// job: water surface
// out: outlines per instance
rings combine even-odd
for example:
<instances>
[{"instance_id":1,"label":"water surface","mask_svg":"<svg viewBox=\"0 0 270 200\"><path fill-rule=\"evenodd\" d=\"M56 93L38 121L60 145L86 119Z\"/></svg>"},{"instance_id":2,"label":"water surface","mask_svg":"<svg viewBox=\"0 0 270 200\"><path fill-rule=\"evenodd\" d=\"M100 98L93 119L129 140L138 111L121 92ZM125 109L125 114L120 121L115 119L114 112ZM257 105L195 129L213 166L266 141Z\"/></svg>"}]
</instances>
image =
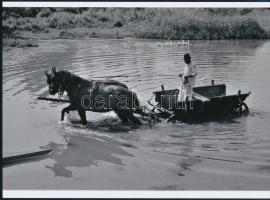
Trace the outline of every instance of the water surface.
<instances>
[{"instance_id":1,"label":"water surface","mask_svg":"<svg viewBox=\"0 0 270 200\"><path fill-rule=\"evenodd\" d=\"M46 157L5 167L3 171L3 189L122 189L165 190L268 190L270 183L270 128L269 83L270 41L191 41L190 46L178 47L162 47L158 44L163 41L134 39L127 38L111 40L105 39L41 41L39 48L3 52L3 154L50 147L54 150ZM123 125L113 112L103 114L87 112L88 126L80 126L76 113L71 113L64 122L60 122L60 111L66 104L48 102L36 100L37 96L49 96L44 70L55 66L59 69L64 69L88 79L99 79L111 77L126 84L137 93L143 105L152 96L152 92L160 89L162 83L166 89L175 89L181 84L177 75L183 71L183 54L190 51L198 71L197 85L207 85L213 79L217 83L227 83L227 94L236 94L240 88L243 92L252 91L251 95L247 100L251 113L246 117L190 124L180 123L173 124L167 123L149 124L147 119L141 119L144 124L140 127L132 125ZM65 138L69 141L68 145Z\"/></svg>"}]
</instances>

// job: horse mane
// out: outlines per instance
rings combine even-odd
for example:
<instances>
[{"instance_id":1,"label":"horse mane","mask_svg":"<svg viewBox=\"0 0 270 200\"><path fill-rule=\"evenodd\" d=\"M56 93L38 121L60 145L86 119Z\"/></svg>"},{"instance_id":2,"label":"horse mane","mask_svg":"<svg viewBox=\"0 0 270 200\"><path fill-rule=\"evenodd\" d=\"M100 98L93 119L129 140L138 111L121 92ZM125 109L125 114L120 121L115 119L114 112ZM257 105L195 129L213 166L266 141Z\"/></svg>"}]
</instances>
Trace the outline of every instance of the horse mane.
<instances>
[{"instance_id":1,"label":"horse mane","mask_svg":"<svg viewBox=\"0 0 270 200\"><path fill-rule=\"evenodd\" d=\"M73 74L70 72L65 70L61 70L57 72L60 76L63 84L68 85L76 86L80 84L81 85L92 85L93 83L93 81L87 80L83 78L78 76L78 75Z\"/></svg>"},{"instance_id":2,"label":"horse mane","mask_svg":"<svg viewBox=\"0 0 270 200\"><path fill-rule=\"evenodd\" d=\"M128 89L128 87L124 84L120 82L112 80L88 80L71 73L71 72L65 70L61 70L57 72L59 74L62 84L62 90L69 88L72 90L76 88L78 86L89 86L94 88L98 85L102 84L103 85L116 85L124 87Z\"/></svg>"}]
</instances>

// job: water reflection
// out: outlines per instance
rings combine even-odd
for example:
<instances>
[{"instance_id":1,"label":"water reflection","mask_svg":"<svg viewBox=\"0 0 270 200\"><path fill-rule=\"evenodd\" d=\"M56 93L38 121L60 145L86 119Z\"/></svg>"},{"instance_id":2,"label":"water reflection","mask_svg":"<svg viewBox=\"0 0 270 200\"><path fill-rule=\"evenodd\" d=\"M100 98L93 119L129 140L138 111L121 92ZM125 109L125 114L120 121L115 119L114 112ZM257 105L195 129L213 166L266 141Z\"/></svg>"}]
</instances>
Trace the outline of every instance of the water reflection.
<instances>
[{"instance_id":1,"label":"water reflection","mask_svg":"<svg viewBox=\"0 0 270 200\"><path fill-rule=\"evenodd\" d=\"M47 164L45 167L53 171L55 176L72 177L73 173L71 167L77 167L98 166L99 162L103 161L118 165L125 165L125 163L121 157L124 156L133 156L133 155L124 150L121 146L118 146L119 142L111 138L94 136L96 137L77 136L73 136L69 135L64 137L68 137L69 143L68 145L59 144L52 142L48 145L52 149L52 153L48 156L56 162L51 166Z\"/></svg>"}]
</instances>

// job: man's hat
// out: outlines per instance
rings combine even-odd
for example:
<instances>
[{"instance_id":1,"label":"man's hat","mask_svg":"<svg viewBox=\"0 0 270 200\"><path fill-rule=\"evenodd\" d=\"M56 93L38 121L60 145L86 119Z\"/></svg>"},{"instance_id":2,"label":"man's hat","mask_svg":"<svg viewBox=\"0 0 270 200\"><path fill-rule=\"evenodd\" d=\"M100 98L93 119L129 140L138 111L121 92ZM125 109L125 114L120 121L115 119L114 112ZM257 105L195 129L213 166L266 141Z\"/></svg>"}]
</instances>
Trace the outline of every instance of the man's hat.
<instances>
[{"instance_id":1,"label":"man's hat","mask_svg":"<svg viewBox=\"0 0 270 200\"><path fill-rule=\"evenodd\" d=\"M184 54L184 59L192 58L191 57L189 53L185 53L187 54Z\"/></svg>"}]
</instances>

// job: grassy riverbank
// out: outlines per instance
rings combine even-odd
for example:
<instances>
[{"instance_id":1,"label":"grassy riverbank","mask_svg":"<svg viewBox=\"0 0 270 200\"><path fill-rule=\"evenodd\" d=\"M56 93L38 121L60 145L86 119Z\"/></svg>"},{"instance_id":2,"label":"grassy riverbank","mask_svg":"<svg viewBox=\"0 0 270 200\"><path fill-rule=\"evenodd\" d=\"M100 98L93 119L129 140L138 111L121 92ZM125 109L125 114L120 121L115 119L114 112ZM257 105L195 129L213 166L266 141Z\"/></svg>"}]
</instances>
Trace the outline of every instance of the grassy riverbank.
<instances>
[{"instance_id":1,"label":"grassy riverbank","mask_svg":"<svg viewBox=\"0 0 270 200\"><path fill-rule=\"evenodd\" d=\"M38 45L35 39L53 39L57 38L80 39L95 37L115 38L130 37L149 38L179 40L180 39L205 39L209 40L218 39L265 39L270 38L270 9L252 9L248 8L238 9L226 9L200 8L196 9L178 8L4 8L2 12L3 21L2 21L4 41L3 46L29 47Z\"/></svg>"}]
</instances>

